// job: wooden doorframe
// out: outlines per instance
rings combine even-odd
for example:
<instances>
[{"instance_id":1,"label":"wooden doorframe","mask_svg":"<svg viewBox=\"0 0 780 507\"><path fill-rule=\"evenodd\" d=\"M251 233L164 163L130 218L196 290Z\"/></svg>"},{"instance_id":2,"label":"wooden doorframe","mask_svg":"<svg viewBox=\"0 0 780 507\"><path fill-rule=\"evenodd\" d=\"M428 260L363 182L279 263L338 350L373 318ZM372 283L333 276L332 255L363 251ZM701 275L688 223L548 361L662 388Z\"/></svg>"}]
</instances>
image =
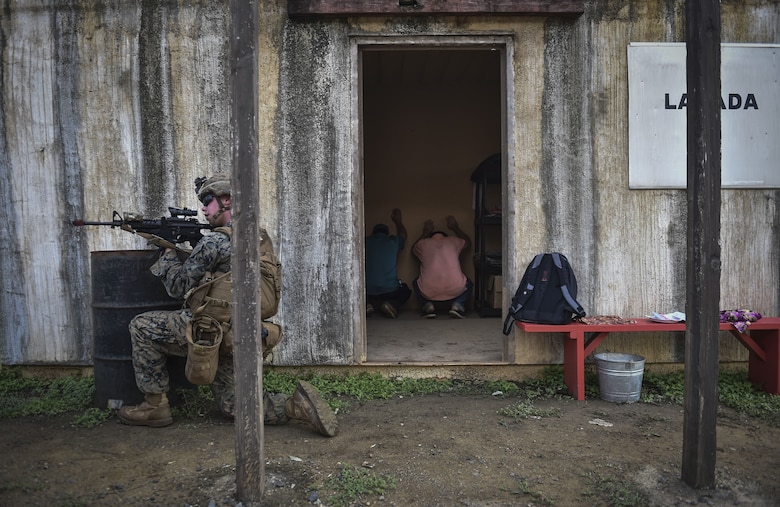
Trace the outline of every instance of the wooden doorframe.
<instances>
[{"instance_id":1,"label":"wooden doorframe","mask_svg":"<svg viewBox=\"0 0 780 507\"><path fill-rule=\"evenodd\" d=\"M510 253L516 251L515 234L508 232L516 230L514 206L516 202L515 184L507 184L515 181L515 162L514 141L515 137L514 98L514 40L511 34L492 34L445 35L363 35L350 37L350 116L352 144L352 158L350 162L357 197L354 211L356 256L365 252L364 223L363 122L362 99L363 92L362 73L362 50L367 49L447 49L492 48L501 51L500 67L501 77L501 144L503 148L502 169L502 205L504 210L502 228L502 245L503 273L517 273L517 262ZM358 312L359 324L354 343L355 358L360 365L367 361L367 346L366 317L364 312ZM503 360L512 365L516 361L514 332L504 339ZM504 276L504 300L502 314L506 312L508 295L507 284L514 283L514 276ZM354 262L360 266L358 287L365 287L364 260L362 256ZM365 293L361 290L357 297L359 308L365 308Z\"/></svg>"}]
</instances>

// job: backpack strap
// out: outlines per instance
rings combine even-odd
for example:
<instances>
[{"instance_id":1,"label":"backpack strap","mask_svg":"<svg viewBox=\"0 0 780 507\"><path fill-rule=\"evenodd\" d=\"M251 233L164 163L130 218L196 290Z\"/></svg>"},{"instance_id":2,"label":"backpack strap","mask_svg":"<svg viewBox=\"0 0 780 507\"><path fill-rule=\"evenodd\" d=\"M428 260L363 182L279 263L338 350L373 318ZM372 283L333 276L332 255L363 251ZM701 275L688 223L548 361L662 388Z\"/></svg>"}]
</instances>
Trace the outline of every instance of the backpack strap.
<instances>
[{"instance_id":1,"label":"backpack strap","mask_svg":"<svg viewBox=\"0 0 780 507\"><path fill-rule=\"evenodd\" d=\"M586 313L582 306L572 297L568 287L570 282L569 275L569 271L563 269L563 265L560 253L552 253L553 262L561 274L564 279L564 283L560 287L565 300L569 305L571 310L576 316L578 318L584 317Z\"/></svg>"},{"instance_id":2,"label":"backpack strap","mask_svg":"<svg viewBox=\"0 0 780 507\"><path fill-rule=\"evenodd\" d=\"M513 313L517 312L527 303L531 296L535 287L534 285L535 277L532 276L539 267L545 254L537 254L532 261L528 272L530 276L524 276L516 293L512 300L512 305L510 308Z\"/></svg>"},{"instance_id":3,"label":"backpack strap","mask_svg":"<svg viewBox=\"0 0 780 507\"><path fill-rule=\"evenodd\" d=\"M513 325L516 320L515 315L523 308L530 298L533 292L534 288L533 282L535 277L531 276L526 276L524 273L523 279L512 300L512 304L509 309L503 327L503 333L508 336L511 331ZM545 254L537 254L527 269L527 273L533 273L539 266Z\"/></svg>"},{"instance_id":4,"label":"backpack strap","mask_svg":"<svg viewBox=\"0 0 780 507\"><path fill-rule=\"evenodd\" d=\"M213 231L218 232L220 232L226 235L230 238L232 239L232 227L230 226L221 226L214 229L213 230Z\"/></svg>"},{"instance_id":5,"label":"backpack strap","mask_svg":"<svg viewBox=\"0 0 780 507\"><path fill-rule=\"evenodd\" d=\"M507 315L504 322L503 327L503 334L508 336L510 334L512 327L516 320L512 311L510 310Z\"/></svg>"}]
</instances>

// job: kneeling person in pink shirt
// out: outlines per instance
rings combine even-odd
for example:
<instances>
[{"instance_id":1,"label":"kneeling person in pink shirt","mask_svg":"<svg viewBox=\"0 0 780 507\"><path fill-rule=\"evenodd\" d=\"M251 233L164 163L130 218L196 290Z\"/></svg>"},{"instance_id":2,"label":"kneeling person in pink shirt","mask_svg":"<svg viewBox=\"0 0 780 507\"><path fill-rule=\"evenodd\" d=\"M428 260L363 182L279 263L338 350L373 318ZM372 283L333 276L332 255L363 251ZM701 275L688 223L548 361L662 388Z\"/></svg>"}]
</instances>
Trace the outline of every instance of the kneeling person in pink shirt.
<instances>
[{"instance_id":1,"label":"kneeling person in pink shirt","mask_svg":"<svg viewBox=\"0 0 780 507\"><path fill-rule=\"evenodd\" d=\"M435 302L453 302L448 314L455 318L465 318L465 306L473 291L473 283L463 272L460 259L461 254L469 249L471 245L470 237L462 231L453 216L447 216L447 227L454 232L455 237L449 236L443 231L434 231L434 223L430 218L424 222L422 234L413 247L413 251L420 261L420 273L413 283L413 288L422 305L422 310L424 318L436 318Z\"/></svg>"}]
</instances>

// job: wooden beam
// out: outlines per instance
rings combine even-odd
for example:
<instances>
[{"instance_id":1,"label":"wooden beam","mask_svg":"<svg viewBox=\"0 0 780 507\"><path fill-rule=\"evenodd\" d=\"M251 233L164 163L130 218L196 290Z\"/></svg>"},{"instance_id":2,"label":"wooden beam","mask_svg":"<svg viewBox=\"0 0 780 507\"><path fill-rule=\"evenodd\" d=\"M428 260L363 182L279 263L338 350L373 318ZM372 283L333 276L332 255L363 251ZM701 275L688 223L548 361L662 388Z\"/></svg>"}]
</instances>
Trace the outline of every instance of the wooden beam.
<instances>
[{"instance_id":1,"label":"wooden beam","mask_svg":"<svg viewBox=\"0 0 780 507\"><path fill-rule=\"evenodd\" d=\"M235 443L237 499L243 503L259 502L262 498L264 486L262 376L262 352L260 302L260 288L261 278L259 256L258 184L259 180L257 154L257 27L258 17L257 0L230 0L231 30L230 61L231 67L231 126L233 135L232 152L232 238L233 307L235 407Z\"/></svg>"},{"instance_id":2,"label":"wooden beam","mask_svg":"<svg viewBox=\"0 0 780 507\"><path fill-rule=\"evenodd\" d=\"M312 16L330 16L413 15L554 15L578 16L584 13L586 0L415 0L288 0L288 13L289 17Z\"/></svg>"},{"instance_id":3,"label":"wooden beam","mask_svg":"<svg viewBox=\"0 0 780 507\"><path fill-rule=\"evenodd\" d=\"M686 5L687 75L687 125L688 169L687 184L688 205L687 242L685 380L682 478L689 486L697 488L712 488L715 484L718 355L719 351L720 249L721 165L721 107L720 4L719 0L687 0Z\"/></svg>"}]
</instances>

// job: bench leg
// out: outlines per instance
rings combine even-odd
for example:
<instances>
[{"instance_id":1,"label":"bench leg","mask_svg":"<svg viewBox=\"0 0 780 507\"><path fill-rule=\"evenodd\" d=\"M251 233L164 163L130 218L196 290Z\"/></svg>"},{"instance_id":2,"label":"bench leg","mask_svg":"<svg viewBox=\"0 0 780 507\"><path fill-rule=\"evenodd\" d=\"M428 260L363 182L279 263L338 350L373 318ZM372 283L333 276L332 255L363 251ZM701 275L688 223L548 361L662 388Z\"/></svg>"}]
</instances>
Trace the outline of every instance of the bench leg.
<instances>
[{"instance_id":1,"label":"bench leg","mask_svg":"<svg viewBox=\"0 0 780 507\"><path fill-rule=\"evenodd\" d=\"M773 330L750 330L750 336L763 350L766 355L766 361L761 360L753 351L750 351L748 377L752 383L759 386L768 393L775 394L780 394L780 330L775 329Z\"/></svg>"},{"instance_id":2,"label":"bench leg","mask_svg":"<svg viewBox=\"0 0 780 507\"><path fill-rule=\"evenodd\" d=\"M584 348L584 332L571 332L569 333L563 333L564 337L564 380L570 394L577 400L585 400L584 372L584 363L585 359Z\"/></svg>"}]
</instances>

